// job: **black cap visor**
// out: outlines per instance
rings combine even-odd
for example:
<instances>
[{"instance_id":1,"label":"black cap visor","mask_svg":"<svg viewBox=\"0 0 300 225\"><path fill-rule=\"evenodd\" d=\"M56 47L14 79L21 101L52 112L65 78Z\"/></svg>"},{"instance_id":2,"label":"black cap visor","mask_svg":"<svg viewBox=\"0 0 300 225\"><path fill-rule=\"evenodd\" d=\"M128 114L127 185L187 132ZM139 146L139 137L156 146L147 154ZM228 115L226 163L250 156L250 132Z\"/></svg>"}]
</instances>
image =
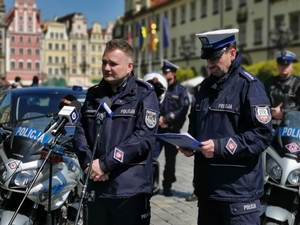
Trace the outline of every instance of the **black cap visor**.
<instances>
[{"instance_id":1,"label":"black cap visor","mask_svg":"<svg viewBox=\"0 0 300 225\"><path fill-rule=\"evenodd\" d=\"M277 58L277 64L282 65L289 65L293 62L289 60L280 59L282 58Z\"/></svg>"},{"instance_id":2,"label":"black cap visor","mask_svg":"<svg viewBox=\"0 0 300 225\"><path fill-rule=\"evenodd\" d=\"M213 50L208 50L202 49L202 51L200 57L202 59L211 59L220 57L226 50L228 48L224 47L223 48L214 50L212 51Z\"/></svg>"}]
</instances>

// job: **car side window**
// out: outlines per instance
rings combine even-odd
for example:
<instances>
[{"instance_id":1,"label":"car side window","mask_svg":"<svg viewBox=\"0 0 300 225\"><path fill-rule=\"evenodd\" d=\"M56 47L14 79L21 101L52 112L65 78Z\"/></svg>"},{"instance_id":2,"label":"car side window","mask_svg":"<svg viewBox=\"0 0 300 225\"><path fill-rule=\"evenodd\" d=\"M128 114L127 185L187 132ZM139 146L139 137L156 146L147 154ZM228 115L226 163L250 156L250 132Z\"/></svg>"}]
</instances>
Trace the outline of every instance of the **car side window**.
<instances>
[{"instance_id":1,"label":"car side window","mask_svg":"<svg viewBox=\"0 0 300 225\"><path fill-rule=\"evenodd\" d=\"M0 123L10 122L8 121L10 121L11 103L11 95L9 94L5 94L1 96L0 103Z\"/></svg>"}]
</instances>

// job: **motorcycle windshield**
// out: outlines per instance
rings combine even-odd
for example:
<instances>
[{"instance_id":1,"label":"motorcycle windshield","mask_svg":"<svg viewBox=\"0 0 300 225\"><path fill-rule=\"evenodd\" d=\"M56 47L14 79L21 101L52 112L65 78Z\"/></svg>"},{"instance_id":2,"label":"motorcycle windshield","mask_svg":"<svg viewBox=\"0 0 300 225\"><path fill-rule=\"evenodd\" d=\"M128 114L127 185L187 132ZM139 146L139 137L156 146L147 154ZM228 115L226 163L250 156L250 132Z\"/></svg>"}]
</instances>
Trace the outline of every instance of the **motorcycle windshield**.
<instances>
[{"instance_id":1,"label":"motorcycle windshield","mask_svg":"<svg viewBox=\"0 0 300 225\"><path fill-rule=\"evenodd\" d=\"M276 131L271 145L278 154L282 157L290 157L296 159L299 163L300 159L300 112L298 111L292 111L290 112L289 112L285 115Z\"/></svg>"},{"instance_id":2,"label":"motorcycle windshield","mask_svg":"<svg viewBox=\"0 0 300 225\"><path fill-rule=\"evenodd\" d=\"M45 132L45 128L47 128L53 118L43 114L34 112L31 112L24 115L24 116L18 123L11 134L11 137L6 140L4 144L4 150L8 158L12 158L17 159L23 162L27 162L39 159L41 154L41 150L43 149L45 143L47 143L52 137L50 128Z\"/></svg>"}]
</instances>

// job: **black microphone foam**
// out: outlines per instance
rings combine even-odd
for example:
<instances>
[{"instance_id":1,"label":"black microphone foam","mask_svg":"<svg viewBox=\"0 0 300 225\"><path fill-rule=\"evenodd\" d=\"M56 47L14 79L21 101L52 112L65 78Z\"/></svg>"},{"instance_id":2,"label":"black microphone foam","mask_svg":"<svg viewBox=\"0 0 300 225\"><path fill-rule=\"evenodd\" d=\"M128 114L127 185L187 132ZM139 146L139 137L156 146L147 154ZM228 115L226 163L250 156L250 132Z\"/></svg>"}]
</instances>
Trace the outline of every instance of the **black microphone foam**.
<instances>
[{"instance_id":1,"label":"black microphone foam","mask_svg":"<svg viewBox=\"0 0 300 225\"><path fill-rule=\"evenodd\" d=\"M107 105L110 109L112 103L110 99L110 97L109 99L106 95L103 99L103 100Z\"/></svg>"},{"instance_id":2,"label":"black microphone foam","mask_svg":"<svg viewBox=\"0 0 300 225\"><path fill-rule=\"evenodd\" d=\"M71 106L72 106L76 108L76 109L78 113L81 109L81 104L78 100L74 100L68 105Z\"/></svg>"},{"instance_id":3,"label":"black microphone foam","mask_svg":"<svg viewBox=\"0 0 300 225\"><path fill-rule=\"evenodd\" d=\"M78 99L74 96L70 94L69 94L67 95L62 99L61 100L59 104L59 109L61 109L65 106L69 106L72 102L73 101Z\"/></svg>"}]
</instances>

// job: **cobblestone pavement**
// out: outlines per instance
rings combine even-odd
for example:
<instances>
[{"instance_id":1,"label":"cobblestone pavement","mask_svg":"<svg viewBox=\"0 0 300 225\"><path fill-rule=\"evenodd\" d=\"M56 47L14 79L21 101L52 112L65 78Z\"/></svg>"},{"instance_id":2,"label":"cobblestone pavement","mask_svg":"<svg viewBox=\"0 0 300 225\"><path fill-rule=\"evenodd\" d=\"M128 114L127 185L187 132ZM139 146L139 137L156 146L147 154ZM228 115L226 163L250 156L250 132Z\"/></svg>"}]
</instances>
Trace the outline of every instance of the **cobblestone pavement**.
<instances>
[{"instance_id":1,"label":"cobblestone pavement","mask_svg":"<svg viewBox=\"0 0 300 225\"><path fill-rule=\"evenodd\" d=\"M160 166L160 194L154 195L151 199L151 225L197 225L197 213L198 215L197 201L191 202L186 201L186 197L192 193L193 189L192 185L193 169L193 163L194 158L192 157L189 158L184 156L180 151L177 156L176 167L176 175L177 181L172 185L173 197L165 197L162 193L162 186L161 186L163 178L162 172L163 172L165 161L164 151L163 149L158 159ZM183 133L187 130L186 125L182 130Z\"/></svg>"}]
</instances>

